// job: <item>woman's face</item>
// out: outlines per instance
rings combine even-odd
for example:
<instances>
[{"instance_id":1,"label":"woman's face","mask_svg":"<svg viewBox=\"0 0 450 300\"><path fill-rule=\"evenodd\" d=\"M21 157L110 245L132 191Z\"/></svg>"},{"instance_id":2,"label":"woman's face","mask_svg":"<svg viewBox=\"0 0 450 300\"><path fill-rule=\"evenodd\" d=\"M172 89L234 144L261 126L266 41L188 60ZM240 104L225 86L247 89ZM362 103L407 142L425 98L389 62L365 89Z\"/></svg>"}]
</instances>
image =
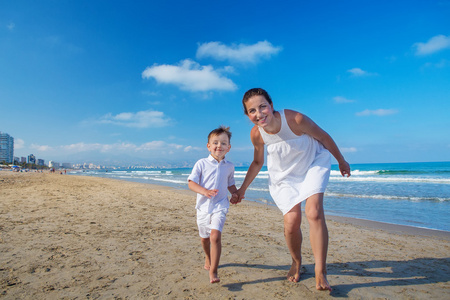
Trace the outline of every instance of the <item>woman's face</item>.
<instances>
[{"instance_id":1,"label":"woman's face","mask_svg":"<svg viewBox=\"0 0 450 300\"><path fill-rule=\"evenodd\" d=\"M273 118L273 105L269 103L265 97L261 95L257 95L248 99L248 100L245 104L247 111L247 115L252 122L256 125L263 127L267 126L271 122Z\"/></svg>"}]
</instances>

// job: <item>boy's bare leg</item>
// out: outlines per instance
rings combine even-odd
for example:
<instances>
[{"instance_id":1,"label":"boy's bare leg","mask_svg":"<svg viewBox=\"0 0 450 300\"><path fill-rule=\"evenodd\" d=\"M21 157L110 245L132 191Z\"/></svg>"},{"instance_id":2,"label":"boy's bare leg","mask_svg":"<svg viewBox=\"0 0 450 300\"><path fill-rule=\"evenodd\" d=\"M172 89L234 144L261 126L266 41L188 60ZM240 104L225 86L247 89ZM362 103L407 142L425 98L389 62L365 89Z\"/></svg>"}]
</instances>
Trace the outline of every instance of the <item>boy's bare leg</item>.
<instances>
[{"instance_id":1,"label":"boy's bare leg","mask_svg":"<svg viewBox=\"0 0 450 300\"><path fill-rule=\"evenodd\" d=\"M301 253L302 235L300 227L301 223L301 208L299 203L287 213L284 216L284 233L287 245L289 250L292 257L292 263L291 268L287 275L287 279L292 282L297 282L300 280L301 260Z\"/></svg>"},{"instance_id":2,"label":"boy's bare leg","mask_svg":"<svg viewBox=\"0 0 450 300\"><path fill-rule=\"evenodd\" d=\"M221 232L217 230L213 229L212 228L210 237L211 247L211 263L209 273L210 277L210 281L211 283L215 283L220 282L220 280L218 276L218 267L220 259L221 251Z\"/></svg>"},{"instance_id":3,"label":"boy's bare leg","mask_svg":"<svg viewBox=\"0 0 450 300\"><path fill-rule=\"evenodd\" d=\"M321 290L332 290L330 285L327 280L326 261L328 246L328 232L325 220L323 205L323 193L312 195L306 200L305 211L310 227L310 237L311 245L315 260L315 267L316 289Z\"/></svg>"},{"instance_id":4,"label":"boy's bare leg","mask_svg":"<svg viewBox=\"0 0 450 300\"><path fill-rule=\"evenodd\" d=\"M205 260L204 269L206 270L210 270L211 261L210 250L211 245L210 240L210 238L201 238L201 241L203 249L205 253Z\"/></svg>"}]
</instances>

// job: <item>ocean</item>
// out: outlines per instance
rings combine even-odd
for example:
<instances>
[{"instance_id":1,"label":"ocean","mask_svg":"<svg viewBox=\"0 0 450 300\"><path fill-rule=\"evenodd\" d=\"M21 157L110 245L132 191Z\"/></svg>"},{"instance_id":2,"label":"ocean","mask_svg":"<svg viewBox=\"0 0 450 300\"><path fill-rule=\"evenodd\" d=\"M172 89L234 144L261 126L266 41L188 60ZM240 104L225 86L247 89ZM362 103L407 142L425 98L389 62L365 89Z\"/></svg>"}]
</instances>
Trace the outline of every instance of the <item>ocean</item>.
<instances>
[{"instance_id":1,"label":"ocean","mask_svg":"<svg viewBox=\"0 0 450 300\"><path fill-rule=\"evenodd\" d=\"M428 162L424 163L392 163L370 164L352 164L352 177L346 178L341 176L337 166L333 165L329 182L324 200L324 206L326 214L331 215L355 218L430 229L450 231L450 162ZM191 168L175 168L173 169L134 169L112 170L95 170L73 171L72 174L111 178L162 185L183 189L188 189L187 178L191 171ZM275 205L268 191L268 173L266 167L264 167L246 192L246 200L258 202L267 205ZM247 167L237 167L235 171L236 186L239 188L247 172Z\"/></svg>"}]
</instances>

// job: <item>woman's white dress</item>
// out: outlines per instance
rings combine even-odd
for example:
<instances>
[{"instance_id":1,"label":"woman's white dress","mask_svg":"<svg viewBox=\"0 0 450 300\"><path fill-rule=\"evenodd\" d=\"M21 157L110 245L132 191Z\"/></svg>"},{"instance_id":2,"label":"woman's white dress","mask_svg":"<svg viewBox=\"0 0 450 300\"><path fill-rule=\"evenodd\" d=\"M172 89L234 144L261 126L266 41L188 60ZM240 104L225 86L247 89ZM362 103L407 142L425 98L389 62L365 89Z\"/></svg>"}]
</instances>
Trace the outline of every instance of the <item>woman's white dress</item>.
<instances>
[{"instance_id":1,"label":"woman's white dress","mask_svg":"<svg viewBox=\"0 0 450 300\"><path fill-rule=\"evenodd\" d=\"M312 137L306 134L299 136L293 133L287 123L284 111L279 111L282 123L280 131L276 134L267 134L262 127L258 127L267 149L267 165L269 176L269 186L270 194L283 215L290 211L295 205L318 193L324 193L329 180L331 164L331 156L329 152L322 144Z\"/></svg>"}]
</instances>

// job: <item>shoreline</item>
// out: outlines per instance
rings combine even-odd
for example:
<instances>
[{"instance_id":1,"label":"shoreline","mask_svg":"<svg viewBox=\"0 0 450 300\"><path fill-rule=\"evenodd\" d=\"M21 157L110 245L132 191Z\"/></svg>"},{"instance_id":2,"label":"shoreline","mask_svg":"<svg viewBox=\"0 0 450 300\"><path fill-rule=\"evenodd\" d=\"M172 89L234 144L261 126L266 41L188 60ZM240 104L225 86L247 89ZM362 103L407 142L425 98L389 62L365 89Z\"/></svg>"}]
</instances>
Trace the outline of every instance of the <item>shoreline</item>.
<instances>
[{"instance_id":1,"label":"shoreline","mask_svg":"<svg viewBox=\"0 0 450 300\"><path fill-rule=\"evenodd\" d=\"M87 298L206 299L216 298L249 299L284 299L289 298L328 299L332 297L344 297L352 299L397 298L418 299L444 299L450 289L450 242L439 236L416 234L406 231L392 232L383 228L373 228L371 223L351 224L356 220L327 218L330 239L327 259L328 279L333 288L331 293L315 291L314 264L306 218L302 220L303 243L302 249L303 265L306 271L298 284L285 280L291 261L284 239L282 216L276 207L247 201L230 208L222 238L222 255L219 268L220 284L210 284L208 273L203 270L204 259L195 221L195 192L163 186L95 177L37 173L17 173L10 175L0 171L0 295L9 299Z\"/></svg>"},{"instance_id":2,"label":"shoreline","mask_svg":"<svg viewBox=\"0 0 450 300\"><path fill-rule=\"evenodd\" d=\"M394 233L401 233L413 235L433 236L442 238L450 241L450 231L428 228L406 225L363 219L358 218L334 215L335 214L329 214L325 211L326 218L332 220L365 227L384 230ZM173 191L184 191L190 194L196 195L187 188L179 188L141 181L128 179L112 178L108 178L108 179L121 181L143 183L141 184L147 184L163 188L173 189ZM255 201L246 200L244 199L245 202L257 205L267 206L278 211L278 209L275 204L267 204ZM84 175L70 174L70 176L82 176Z\"/></svg>"},{"instance_id":3,"label":"shoreline","mask_svg":"<svg viewBox=\"0 0 450 300\"><path fill-rule=\"evenodd\" d=\"M342 223L350 224L367 228L382 230L393 233L412 235L430 236L437 237L447 240L450 240L450 231L441 230L421 227L398 224L351 217L341 216L329 214L325 211L325 215L327 219ZM141 181L134 181L129 179L111 178L95 177L110 180L116 180L122 182L129 182L143 184L153 186L154 188L172 190L172 191L195 196L195 193L186 188L179 188L163 185L153 183L149 183ZM268 207L277 211L279 211L276 205L270 205L255 201L245 200L244 198L245 203L252 205L260 205L264 207ZM66 174L72 176L87 177L83 175L71 174ZM0 175L4 173L1 172L7 170L0 170ZM92 178L96 176L88 176ZM29 172L32 173L39 173L37 172Z\"/></svg>"}]
</instances>

